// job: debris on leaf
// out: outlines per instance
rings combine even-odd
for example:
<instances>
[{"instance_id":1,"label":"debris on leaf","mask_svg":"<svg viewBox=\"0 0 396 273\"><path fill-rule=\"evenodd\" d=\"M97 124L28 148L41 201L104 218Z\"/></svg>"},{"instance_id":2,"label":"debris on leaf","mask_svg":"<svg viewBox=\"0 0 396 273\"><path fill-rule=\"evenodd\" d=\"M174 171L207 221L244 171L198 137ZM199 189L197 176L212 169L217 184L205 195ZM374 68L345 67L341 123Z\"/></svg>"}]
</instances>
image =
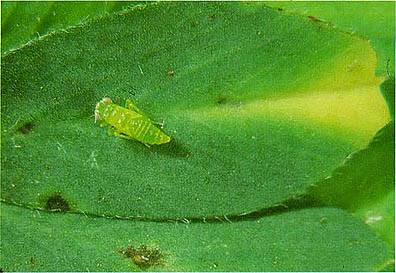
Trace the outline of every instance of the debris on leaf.
<instances>
[{"instance_id":1,"label":"debris on leaf","mask_svg":"<svg viewBox=\"0 0 396 273\"><path fill-rule=\"evenodd\" d=\"M140 245L138 249L130 245L128 247L119 251L122 254L127 258L131 258L135 265L136 264L139 268L144 269L146 269L152 266L158 265L162 265L164 261L163 259L164 257L163 253L161 252L159 248L155 247L149 247L145 245Z\"/></svg>"}]
</instances>

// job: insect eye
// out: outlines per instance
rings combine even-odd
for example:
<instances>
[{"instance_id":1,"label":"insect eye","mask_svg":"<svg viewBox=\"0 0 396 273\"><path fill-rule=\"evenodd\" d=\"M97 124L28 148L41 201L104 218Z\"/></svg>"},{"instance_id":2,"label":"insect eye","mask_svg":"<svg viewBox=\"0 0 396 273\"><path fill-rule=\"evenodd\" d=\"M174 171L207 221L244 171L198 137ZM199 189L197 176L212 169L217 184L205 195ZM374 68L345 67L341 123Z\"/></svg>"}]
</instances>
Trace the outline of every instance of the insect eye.
<instances>
[{"instance_id":1,"label":"insect eye","mask_svg":"<svg viewBox=\"0 0 396 273\"><path fill-rule=\"evenodd\" d=\"M102 99L102 102L106 104L111 104L112 102L112 100L110 98L106 97Z\"/></svg>"}]
</instances>

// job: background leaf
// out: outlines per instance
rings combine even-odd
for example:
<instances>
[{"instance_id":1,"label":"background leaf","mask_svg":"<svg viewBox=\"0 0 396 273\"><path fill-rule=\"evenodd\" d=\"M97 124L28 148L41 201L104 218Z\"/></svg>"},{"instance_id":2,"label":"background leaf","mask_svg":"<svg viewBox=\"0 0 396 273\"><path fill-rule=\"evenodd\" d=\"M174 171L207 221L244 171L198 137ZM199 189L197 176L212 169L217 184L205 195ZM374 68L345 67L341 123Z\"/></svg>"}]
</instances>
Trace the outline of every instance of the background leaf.
<instances>
[{"instance_id":1,"label":"background leaf","mask_svg":"<svg viewBox=\"0 0 396 273\"><path fill-rule=\"evenodd\" d=\"M334 171L332 175L321 181L311 189L311 195L325 204L345 208L361 218L367 224L376 230L389 244L392 248L394 244L394 179L395 175L394 166L395 162L394 157L395 146L394 141L394 121L380 130L366 149L363 149L353 154L346 159L345 163Z\"/></svg>"},{"instance_id":2,"label":"background leaf","mask_svg":"<svg viewBox=\"0 0 396 273\"><path fill-rule=\"evenodd\" d=\"M164 254L164 263L160 266L147 268L151 271L259 271L264 269L270 271L303 271L308 268L314 271L374 271L383 266L391 256L384 243L377 239L364 224L339 209L309 209L261 218L253 221L205 223L148 223L136 221L125 221L86 217L82 215L61 215L23 209L2 204L2 233L2 237L7 248L6 255L2 255L3 270L30 271L141 271L131 259L123 257L119 250L130 245L138 247L142 244L159 248ZM12 238L20 238L17 242Z\"/></svg>"},{"instance_id":3,"label":"background leaf","mask_svg":"<svg viewBox=\"0 0 396 273\"><path fill-rule=\"evenodd\" d=\"M275 2L266 2L265 4L270 6L279 8L286 12L299 13L310 17L311 20L316 21L324 20L325 22L329 22L342 30L357 33L363 37L369 38L378 55L378 62L377 73L381 75L386 75L387 71L387 64L391 75L394 75L395 45L395 3L393 2L326 2L306 2L302 3L290 2Z\"/></svg>"},{"instance_id":4,"label":"background leaf","mask_svg":"<svg viewBox=\"0 0 396 273\"><path fill-rule=\"evenodd\" d=\"M385 99L388 105L389 110L391 117L392 120L394 120L395 108L395 79L394 77L390 77L383 82L380 87L381 87L381 92Z\"/></svg>"}]
</instances>

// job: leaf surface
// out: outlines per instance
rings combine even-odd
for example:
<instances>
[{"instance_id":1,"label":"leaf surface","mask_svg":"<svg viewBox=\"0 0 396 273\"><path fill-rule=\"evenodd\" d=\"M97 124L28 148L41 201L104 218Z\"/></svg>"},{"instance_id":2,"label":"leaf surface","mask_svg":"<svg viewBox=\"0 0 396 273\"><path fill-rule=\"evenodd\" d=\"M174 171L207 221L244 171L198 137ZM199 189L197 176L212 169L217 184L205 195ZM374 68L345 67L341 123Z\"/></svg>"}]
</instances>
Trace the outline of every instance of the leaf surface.
<instances>
[{"instance_id":1,"label":"leaf surface","mask_svg":"<svg viewBox=\"0 0 396 273\"><path fill-rule=\"evenodd\" d=\"M329 175L352 152L365 146L376 131L389 121L389 114L378 88L380 81L374 74L376 57L368 42L325 26L319 26L296 15L285 15L270 8L247 3L160 3L102 18L87 25L52 35L5 56L2 61L2 199L27 206L55 209L51 200L58 198L65 209L99 215L117 215L122 217L160 219L240 214L275 205L306 191L310 185ZM105 96L109 96L121 105L126 98L134 98L137 106L153 120L164 123L164 131L175 139L168 145L147 148L139 143L110 136L92 121L94 104ZM146 18L159 18L155 22Z\"/></svg>"}]
</instances>

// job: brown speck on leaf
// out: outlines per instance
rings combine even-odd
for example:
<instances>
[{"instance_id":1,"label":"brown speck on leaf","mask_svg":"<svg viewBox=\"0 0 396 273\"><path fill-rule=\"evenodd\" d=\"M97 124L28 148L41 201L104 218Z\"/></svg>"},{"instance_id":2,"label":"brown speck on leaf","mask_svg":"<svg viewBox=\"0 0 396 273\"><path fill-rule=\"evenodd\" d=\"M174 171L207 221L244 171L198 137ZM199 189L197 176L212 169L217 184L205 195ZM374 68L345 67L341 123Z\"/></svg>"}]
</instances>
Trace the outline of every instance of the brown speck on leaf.
<instances>
[{"instance_id":1,"label":"brown speck on leaf","mask_svg":"<svg viewBox=\"0 0 396 273\"><path fill-rule=\"evenodd\" d=\"M216 103L219 104L223 104L227 103L228 100L227 97L223 95L219 95L216 99Z\"/></svg>"},{"instance_id":2,"label":"brown speck on leaf","mask_svg":"<svg viewBox=\"0 0 396 273\"><path fill-rule=\"evenodd\" d=\"M349 238L348 243L350 246L357 245L361 244L363 242L361 240L357 239L350 239Z\"/></svg>"},{"instance_id":3,"label":"brown speck on leaf","mask_svg":"<svg viewBox=\"0 0 396 273\"><path fill-rule=\"evenodd\" d=\"M322 217L319 222L321 223L319 224L326 224L328 221L326 217Z\"/></svg>"},{"instance_id":4,"label":"brown speck on leaf","mask_svg":"<svg viewBox=\"0 0 396 273\"><path fill-rule=\"evenodd\" d=\"M17 129L17 131L23 134L28 134L32 130L34 126L32 122L28 122L26 123Z\"/></svg>"},{"instance_id":5,"label":"brown speck on leaf","mask_svg":"<svg viewBox=\"0 0 396 273\"><path fill-rule=\"evenodd\" d=\"M198 21L192 21L191 23L191 27L195 28L196 27L198 26Z\"/></svg>"},{"instance_id":6,"label":"brown speck on leaf","mask_svg":"<svg viewBox=\"0 0 396 273\"><path fill-rule=\"evenodd\" d=\"M36 258L33 256L29 258L31 259L29 260L32 267L36 266L37 262Z\"/></svg>"},{"instance_id":7,"label":"brown speck on leaf","mask_svg":"<svg viewBox=\"0 0 396 273\"><path fill-rule=\"evenodd\" d=\"M167 71L167 75L170 77L173 77L175 73L176 72L172 69L170 69Z\"/></svg>"},{"instance_id":8,"label":"brown speck on leaf","mask_svg":"<svg viewBox=\"0 0 396 273\"><path fill-rule=\"evenodd\" d=\"M314 16L308 16L309 19L315 22L320 22L322 21Z\"/></svg>"}]
</instances>

